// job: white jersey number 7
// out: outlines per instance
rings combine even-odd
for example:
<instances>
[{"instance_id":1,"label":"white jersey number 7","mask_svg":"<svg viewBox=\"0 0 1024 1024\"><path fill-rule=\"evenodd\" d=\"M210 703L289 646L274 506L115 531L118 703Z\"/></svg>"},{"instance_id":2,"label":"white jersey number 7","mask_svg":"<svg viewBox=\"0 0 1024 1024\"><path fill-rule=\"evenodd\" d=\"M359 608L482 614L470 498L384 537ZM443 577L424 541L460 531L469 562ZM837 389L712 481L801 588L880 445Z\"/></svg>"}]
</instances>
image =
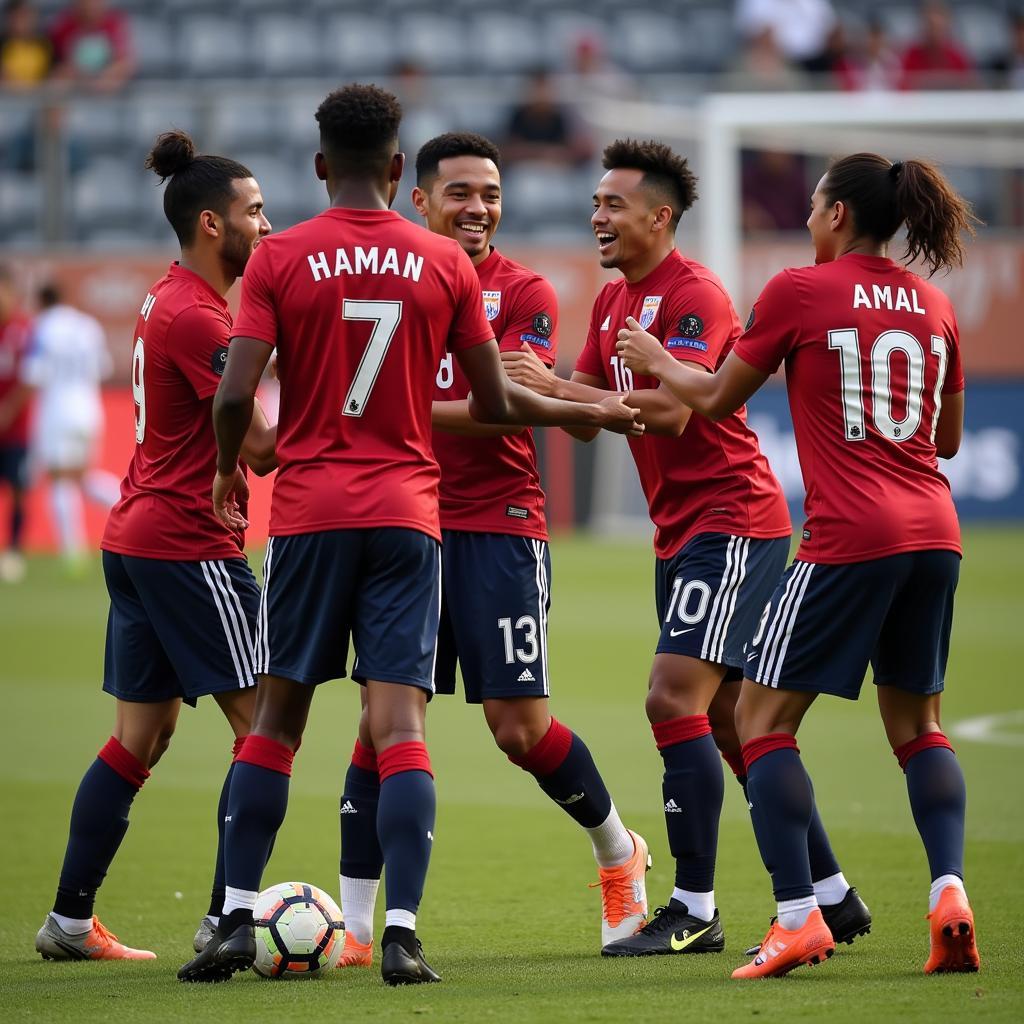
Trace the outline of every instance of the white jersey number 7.
<instances>
[{"instance_id":1,"label":"white jersey number 7","mask_svg":"<svg viewBox=\"0 0 1024 1024\"><path fill-rule=\"evenodd\" d=\"M357 417L362 416L386 355L402 317L402 301L356 300L345 299L343 303L343 319L357 321L370 321L374 323L369 340L344 401L343 415Z\"/></svg>"}]
</instances>

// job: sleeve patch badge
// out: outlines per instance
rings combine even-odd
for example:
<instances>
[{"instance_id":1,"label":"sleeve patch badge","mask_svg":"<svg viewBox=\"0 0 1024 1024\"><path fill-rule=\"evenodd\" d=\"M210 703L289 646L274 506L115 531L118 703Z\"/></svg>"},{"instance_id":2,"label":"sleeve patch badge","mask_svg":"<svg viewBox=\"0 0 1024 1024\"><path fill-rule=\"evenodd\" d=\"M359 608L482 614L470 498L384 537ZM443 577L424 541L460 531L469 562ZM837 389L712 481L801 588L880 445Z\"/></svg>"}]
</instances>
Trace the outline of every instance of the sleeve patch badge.
<instances>
[{"instance_id":1,"label":"sleeve patch badge","mask_svg":"<svg viewBox=\"0 0 1024 1024\"><path fill-rule=\"evenodd\" d=\"M533 319L532 325L533 333L549 339L553 329L553 322L551 317L546 313L537 313Z\"/></svg>"},{"instance_id":2,"label":"sleeve patch badge","mask_svg":"<svg viewBox=\"0 0 1024 1024\"><path fill-rule=\"evenodd\" d=\"M228 347L219 347L212 352L211 361L211 368L214 373L219 376L223 375L228 355Z\"/></svg>"},{"instance_id":3,"label":"sleeve patch badge","mask_svg":"<svg viewBox=\"0 0 1024 1024\"><path fill-rule=\"evenodd\" d=\"M547 349L551 349L552 345L550 339L528 332L520 335L520 340L527 342L532 345Z\"/></svg>"},{"instance_id":4,"label":"sleeve patch badge","mask_svg":"<svg viewBox=\"0 0 1024 1024\"><path fill-rule=\"evenodd\" d=\"M689 314L682 317L679 321L676 329L679 335L690 338L699 338L704 332L705 326L703 321L697 314Z\"/></svg>"},{"instance_id":5,"label":"sleeve patch badge","mask_svg":"<svg viewBox=\"0 0 1024 1024\"><path fill-rule=\"evenodd\" d=\"M687 349L695 351L708 352L708 344L702 340L686 337L681 337L675 336L668 339L665 347L670 350L675 349Z\"/></svg>"},{"instance_id":6,"label":"sleeve patch badge","mask_svg":"<svg viewBox=\"0 0 1024 1024\"><path fill-rule=\"evenodd\" d=\"M501 302L501 291L494 291L484 290L482 294L484 305L485 315L488 321L493 321L499 315Z\"/></svg>"}]
</instances>

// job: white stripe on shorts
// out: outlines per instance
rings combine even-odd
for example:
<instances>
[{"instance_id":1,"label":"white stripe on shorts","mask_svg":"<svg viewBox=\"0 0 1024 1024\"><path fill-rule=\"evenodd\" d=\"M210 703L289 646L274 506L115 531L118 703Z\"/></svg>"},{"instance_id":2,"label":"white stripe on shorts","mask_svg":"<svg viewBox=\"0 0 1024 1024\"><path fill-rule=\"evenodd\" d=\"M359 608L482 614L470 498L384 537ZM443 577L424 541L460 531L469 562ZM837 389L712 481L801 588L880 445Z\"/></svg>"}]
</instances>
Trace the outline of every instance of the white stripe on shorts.
<instances>
[{"instance_id":1,"label":"white stripe on shorts","mask_svg":"<svg viewBox=\"0 0 1024 1024\"><path fill-rule=\"evenodd\" d=\"M268 597L271 569L273 557L273 538L268 538L263 567L263 582L257 624L257 631L255 647L256 655L256 674L269 674L270 655L269 646L268 611Z\"/></svg>"},{"instance_id":2,"label":"white stripe on shorts","mask_svg":"<svg viewBox=\"0 0 1024 1024\"><path fill-rule=\"evenodd\" d=\"M734 536L730 538L726 554L726 567L710 613L701 654L702 659L715 663L722 663L729 625L735 610L738 592L746 573L746 561L749 549L749 538Z\"/></svg>"},{"instance_id":3,"label":"white stripe on shorts","mask_svg":"<svg viewBox=\"0 0 1024 1024\"><path fill-rule=\"evenodd\" d=\"M230 573L223 561L212 561L208 564L223 596L226 610L236 638L241 659L254 682L255 673L253 643L247 619L239 599L234 589Z\"/></svg>"},{"instance_id":4,"label":"white stripe on shorts","mask_svg":"<svg viewBox=\"0 0 1024 1024\"><path fill-rule=\"evenodd\" d=\"M544 556L545 542L537 539L532 539L535 555L537 562L536 575L538 586L538 641L541 653L541 669L543 673L544 696L549 696L547 637L547 612L546 608L549 592L549 583Z\"/></svg>"},{"instance_id":5,"label":"white stripe on shorts","mask_svg":"<svg viewBox=\"0 0 1024 1024\"><path fill-rule=\"evenodd\" d=\"M796 624L797 616L803 599L808 587L814 567L813 563L806 563L808 568L802 576L800 585L793 602L793 606L783 636L778 656L772 672L771 686L778 687L789 643Z\"/></svg>"},{"instance_id":6,"label":"white stripe on shorts","mask_svg":"<svg viewBox=\"0 0 1024 1024\"><path fill-rule=\"evenodd\" d=\"M766 685L777 686L782 662L778 658L781 648L783 653L793 629L797 613L813 564L799 561L788 581L769 630L764 640L755 680Z\"/></svg>"},{"instance_id":7,"label":"white stripe on shorts","mask_svg":"<svg viewBox=\"0 0 1024 1024\"><path fill-rule=\"evenodd\" d=\"M251 677L247 678L248 666L241 657L237 645L237 640L229 623L229 618L224 605L222 595L214 581L208 562L200 561L200 566L218 612L231 658L236 672L240 687L245 687L251 684Z\"/></svg>"}]
</instances>

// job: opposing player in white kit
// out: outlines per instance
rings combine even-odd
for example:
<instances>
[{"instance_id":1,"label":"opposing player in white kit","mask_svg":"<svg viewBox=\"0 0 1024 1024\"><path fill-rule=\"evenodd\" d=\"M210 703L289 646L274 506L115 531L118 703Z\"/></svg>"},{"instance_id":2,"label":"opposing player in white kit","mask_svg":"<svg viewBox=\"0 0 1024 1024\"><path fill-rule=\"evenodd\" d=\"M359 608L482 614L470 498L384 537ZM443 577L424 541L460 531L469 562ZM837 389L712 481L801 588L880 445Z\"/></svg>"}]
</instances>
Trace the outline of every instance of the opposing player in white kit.
<instances>
[{"instance_id":1,"label":"opposing player in white kit","mask_svg":"<svg viewBox=\"0 0 1024 1024\"><path fill-rule=\"evenodd\" d=\"M31 456L34 467L48 476L50 483L50 502L60 550L70 569L79 567L85 551L84 498L109 509L119 498L118 478L102 469L90 467L103 427L101 384L113 371L101 325L93 317L61 301L60 290L50 283L39 290L40 312L33 325L30 349L21 371L23 385L38 392L37 413L31 441Z\"/></svg>"}]
</instances>

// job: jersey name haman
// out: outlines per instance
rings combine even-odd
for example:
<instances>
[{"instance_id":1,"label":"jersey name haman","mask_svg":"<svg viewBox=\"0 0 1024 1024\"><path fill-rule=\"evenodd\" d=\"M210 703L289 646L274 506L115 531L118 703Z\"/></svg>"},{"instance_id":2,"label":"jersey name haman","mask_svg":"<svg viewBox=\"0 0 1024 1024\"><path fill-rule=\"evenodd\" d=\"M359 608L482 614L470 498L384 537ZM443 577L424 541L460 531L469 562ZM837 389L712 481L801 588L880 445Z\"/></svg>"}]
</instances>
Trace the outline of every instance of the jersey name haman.
<instances>
[{"instance_id":1,"label":"jersey name haman","mask_svg":"<svg viewBox=\"0 0 1024 1024\"><path fill-rule=\"evenodd\" d=\"M325 251L306 256L315 282L345 274L389 274L411 279L415 282L419 282L423 267L423 256L409 252L404 253L404 260L400 260L397 250L391 246L381 251L377 246L354 246L351 252L339 246L335 251L333 265Z\"/></svg>"},{"instance_id":2,"label":"jersey name haman","mask_svg":"<svg viewBox=\"0 0 1024 1024\"><path fill-rule=\"evenodd\" d=\"M854 283L853 308L900 310L925 315L927 311L919 304L917 291L914 287L909 289L899 286L894 288L889 285L882 286L875 284L871 285L871 292L863 285Z\"/></svg>"}]
</instances>

